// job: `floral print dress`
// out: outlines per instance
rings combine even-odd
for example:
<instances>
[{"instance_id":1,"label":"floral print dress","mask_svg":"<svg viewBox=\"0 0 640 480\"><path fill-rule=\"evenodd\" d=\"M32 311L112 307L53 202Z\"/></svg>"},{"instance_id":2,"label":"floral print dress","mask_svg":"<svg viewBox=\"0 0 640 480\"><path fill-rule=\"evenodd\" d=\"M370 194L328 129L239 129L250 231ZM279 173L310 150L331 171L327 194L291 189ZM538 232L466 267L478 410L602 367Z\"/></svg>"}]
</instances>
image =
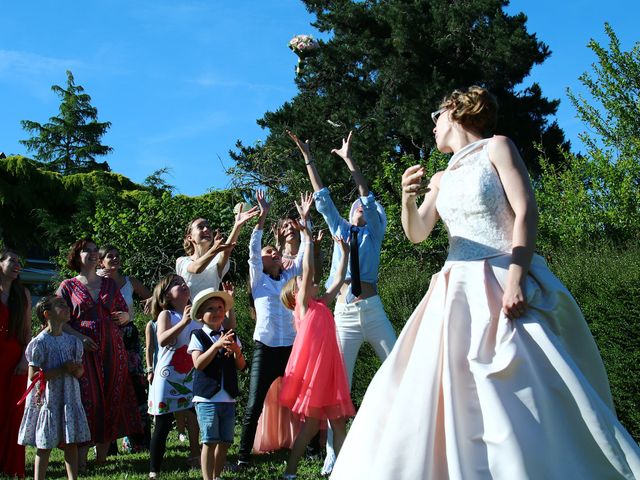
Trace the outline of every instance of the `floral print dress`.
<instances>
[{"instance_id":1,"label":"floral print dress","mask_svg":"<svg viewBox=\"0 0 640 480\"><path fill-rule=\"evenodd\" d=\"M154 372L154 379L149 389L148 410L149 415L161 415L187 409L192 408L193 363L191 355L187 354L187 349L192 331L203 327L199 322L191 321L178 335L171 345L159 346L157 361ZM170 311L170 328L177 324L182 318L182 314L174 311Z\"/></svg>"},{"instance_id":2,"label":"floral print dress","mask_svg":"<svg viewBox=\"0 0 640 480\"><path fill-rule=\"evenodd\" d=\"M108 278L103 278L98 298L94 300L84 284L76 278L63 280L58 290L58 295L65 299L71 310L71 318L69 325L77 331L91 338L98 346L98 351L86 351L83 356L84 374L79 380L83 405L85 410L91 433L91 443L109 442L123 436L143 432L143 427L139 412L135 407L137 403L133 387L128 370L128 358L120 330L111 317L112 313L119 311L127 311L127 306L115 282Z\"/></svg>"},{"instance_id":3,"label":"floral print dress","mask_svg":"<svg viewBox=\"0 0 640 480\"><path fill-rule=\"evenodd\" d=\"M48 380L42 394L39 392L41 379L30 392L26 401L26 406L17 441L22 445L31 445L41 449L52 449L63 443L68 444L87 442L90 438L90 432L82 402L79 381L68 373ZM82 362L83 346L79 339L66 333L56 336L52 335L47 331L43 331L30 342L26 350L26 357L30 365L46 372L61 367L68 361Z\"/></svg>"}]
</instances>

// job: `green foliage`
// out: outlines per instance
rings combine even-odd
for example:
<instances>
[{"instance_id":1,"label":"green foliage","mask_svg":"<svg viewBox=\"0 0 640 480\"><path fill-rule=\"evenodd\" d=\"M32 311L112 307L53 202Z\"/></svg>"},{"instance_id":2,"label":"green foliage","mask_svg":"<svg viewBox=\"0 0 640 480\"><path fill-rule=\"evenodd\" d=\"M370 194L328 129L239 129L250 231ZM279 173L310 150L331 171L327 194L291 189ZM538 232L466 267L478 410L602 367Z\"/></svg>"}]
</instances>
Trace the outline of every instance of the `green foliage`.
<instances>
[{"instance_id":1,"label":"green foliage","mask_svg":"<svg viewBox=\"0 0 640 480\"><path fill-rule=\"evenodd\" d=\"M153 285L161 276L175 270L175 259L185 254L182 245L186 226L193 220L199 217L207 218L213 228L218 228L223 235L229 235L234 221L233 207L240 199L237 194L229 190L212 192L199 197L190 197L182 195L172 196L168 191L158 194L140 190L130 192L121 197L98 199L94 215L90 217L87 233L92 235L98 245L114 244L122 253L124 270L142 281L149 286ZM248 249L240 247L233 252L231 278L238 280L247 269ZM243 246L248 244L249 228L245 228L240 237Z\"/></svg>"},{"instance_id":2,"label":"green foliage","mask_svg":"<svg viewBox=\"0 0 640 480\"><path fill-rule=\"evenodd\" d=\"M428 158L434 145L430 115L444 95L459 87L480 83L496 93L501 105L499 132L510 135L521 148L532 169L536 170L533 142L541 140L555 158L557 145L564 142L562 133L555 124L548 125L546 118L555 112L558 102L545 99L538 85L516 92L516 87L528 74L533 65L543 62L549 55L548 48L525 29L525 15L508 16L503 10L506 1L494 0L452 3L444 0L397 0L381 2L306 0L307 9L316 16L315 27L331 35L307 61L303 74L296 78L299 94L273 112L267 112L258 123L270 131L266 141L253 146L237 145L239 151L231 153L237 163L233 173L241 184L261 184L284 191L292 191L304 167L295 148L284 132L293 129L301 139L312 139L319 172L338 199L348 198L351 188L342 161L328 154L352 128L355 132L353 149L355 157L366 178L374 179L384 167L380 161L386 156L394 163L404 156L414 157L414 162Z\"/></svg>"},{"instance_id":3,"label":"green foliage","mask_svg":"<svg viewBox=\"0 0 640 480\"><path fill-rule=\"evenodd\" d=\"M68 245L79 234L87 231L88 219L93 216L96 199L116 197L120 192L141 188L122 175L100 171L72 174L66 176L43 169L40 163L21 156L13 156L0 160L0 204L4 213L0 217L0 226L4 239L7 244L39 256L46 256L58 250L61 244Z\"/></svg>"},{"instance_id":4,"label":"green foliage","mask_svg":"<svg viewBox=\"0 0 640 480\"><path fill-rule=\"evenodd\" d=\"M636 244L623 250L604 246L576 250L569 248L553 256L551 267L574 296L580 306L598 345L607 371L618 416L631 435L638 441L640 440L640 351L640 252L640 245Z\"/></svg>"},{"instance_id":5,"label":"green foliage","mask_svg":"<svg viewBox=\"0 0 640 480\"><path fill-rule=\"evenodd\" d=\"M48 123L44 124L24 119L21 123L23 128L35 136L19 142L35 153L35 158L46 164L48 169L65 174L91 171L96 169L110 171L106 162L98 163L96 157L108 154L113 148L101 144L100 140L110 126L110 122L97 122L97 109L91 105L91 97L85 93L83 87L75 84L73 74L67 70L67 82L66 89L57 85L52 85L52 91L60 97L59 115L50 118Z\"/></svg>"},{"instance_id":6,"label":"green foliage","mask_svg":"<svg viewBox=\"0 0 640 480\"><path fill-rule=\"evenodd\" d=\"M590 157L563 152L566 162L563 169L549 163L543 157L541 161L542 173L536 183L536 197L540 212L539 225L538 248L541 252L548 253L561 249L585 247L599 243L609 242L620 246L640 237L640 162L638 158L622 157L613 162L609 152L597 149L592 151Z\"/></svg>"},{"instance_id":7,"label":"green foliage","mask_svg":"<svg viewBox=\"0 0 640 480\"><path fill-rule=\"evenodd\" d=\"M569 97L576 109L578 116L591 131L580 135L587 146L588 152L585 156L562 152L564 159L560 168L546 159L541 158L542 174L537 182L536 194L541 213L539 247L546 252L564 248L584 247L599 242L610 242L616 245L623 245L640 237L640 126L640 41L629 52L621 51L619 41L611 27L605 23L605 29L609 39L608 50L591 39L589 46L597 56L598 62L593 65L593 74L585 73L579 78L590 93L591 99L569 92Z\"/></svg>"},{"instance_id":8,"label":"green foliage","mask_svg":"<svg viewBox=\"0 0 640 480\"><path fill-rule=\"evenodd\" d=\"M592 39L587 46L597 55L597 63L593 63L593 73L585 73L579 78L592 97L588 99L569 91L568 95L577 112L579 118L588 126L592 133L582 133L581 138L591 151L598 151L601 145L616 152L619 157L635 157L637 160L640 155L640 118L638 114L640 107L640 42L636 42L630 51L621 50L619 40L609 23L605 23L605 30L609 40L608 50Z\"/></svg>"}]
</instances>

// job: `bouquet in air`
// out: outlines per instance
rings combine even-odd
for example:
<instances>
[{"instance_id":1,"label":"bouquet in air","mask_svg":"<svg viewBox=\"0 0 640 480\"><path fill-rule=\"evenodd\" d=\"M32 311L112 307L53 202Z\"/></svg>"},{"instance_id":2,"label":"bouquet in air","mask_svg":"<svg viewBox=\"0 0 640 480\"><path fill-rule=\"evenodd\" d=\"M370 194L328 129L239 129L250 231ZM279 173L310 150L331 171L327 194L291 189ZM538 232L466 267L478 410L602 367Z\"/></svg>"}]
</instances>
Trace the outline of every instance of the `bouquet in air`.
<instances>
[{"instance_id":1,"label":"bouquet in air","mask_svg":"<svg viewBox=\"0 0 640 480\"><path fill-rule=\"evenodd\" d=\"M298 57L298 63L296 67L296 72L299 76L305 64L305 60L311 53L319 48L319 44L311 35L301 34L293 37L289 42L288 46Z\"/></svg>"}]
</instances>

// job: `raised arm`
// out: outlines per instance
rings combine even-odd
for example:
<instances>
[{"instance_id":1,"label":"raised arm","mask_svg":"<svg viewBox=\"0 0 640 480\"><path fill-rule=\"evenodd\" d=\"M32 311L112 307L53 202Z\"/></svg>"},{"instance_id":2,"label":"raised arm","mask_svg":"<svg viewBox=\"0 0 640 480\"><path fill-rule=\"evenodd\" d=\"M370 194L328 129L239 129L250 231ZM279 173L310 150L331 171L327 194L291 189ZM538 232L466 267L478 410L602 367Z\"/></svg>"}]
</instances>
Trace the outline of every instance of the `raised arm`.
<instances>
[{"instance_id":1,"label":"raised arm","mask_svg":"<svg viewBox=\"0 0 640 480\"><path fill-rule=\"evenodd\" d=\"M301 315L304 316L308 307L308 300L310 297L313 284L314 272L313 243L311 235L307 225L308 223L310 209L313 202L313 195L309 193L301 194L300 205L296 201L295 205L301 218L302 222L296 227L300 229L305 248L303 253L302 276L299 292L297 296L297 301L301 302Z\"/></svg>"},{"instance_id":2,"label":"raised arm","mask_svg":"<svg viewBox=\"0 0 640 480\"><path fill-rule=\"evenodd\" d=\"M339 149L332 149L331 153L337 155L343 159L347 166L358 189L360 196L364 197L368 196L369 192L368 184L357 165L353 160L351 156L351 145L353 133L351 130L347 138L342 140L342 147Z\"/></svg>"},{"instance_id":3,"label":"raised arm","mask_svg":"<svg viewBox=\"0 0 640 480\"><path fill-rule=\"evenodd\" d=\"M310 153L309 140L307 140L303 143L293 132L287 130L287 133L297 146L301 152L304 159L307 170L314 192L320 191L323 187L323 183L317 170L315 165L315 161Z\"/></svg>"},{"instance_id":4,"label":"raised arm","mask_svg":"<svg viewBox=\"0 0 640 480\"><path fill-rule=\"evenodd\" d=\"M499 175L507 198L515 214L512 243L512 251L511 260L504 292L502 309L509 318L517 318L524 314L526 309L526 299L524 289L524 283L535 248L537 229L538 213L534 194L526 168L513 142L504 136L494 136L487 145L489 157Z\"/></svg>"},{"instance_id":5,"label":"raised arm","mask_svg":"<svg viewBox=\"0 0 640 480\"><path fill-rule=\"evenodd\" d=\"M401 220L404 231L408 239L413 243L418 243L424 241L430 234L439 218L436 208L436 201L442 172L436 173L431 179L427 187L424 187L421 182L425 172L421 165L414 165L406 170L402 177L402 203ZM421 206L418 209L416 201L418 196L424 194L426 195Z\"/></svg>"},{"instance_id":6,"label":"raised arm","mask_svg":"<svg viewBox=\"0 0 640 480\"><path fill-rule=\"evenodd\" d=\"M342 252L339 265L335 275L333 284L327 289L325 294L322 299L323 303L330 305L339 293L346 276L347 267L349 258L348 243L338 236L334 236L334 248L340 248Z\"/></svg>"},{"instance_id":7,"label":"raised arm","mask_svg":"<svg viewBox=\"0 0 640 480\"><path fill-rule=\"evenodd\" d=\"M217 231L210 248L200 257L190 262L187 266L187 271L192 274L197 274L202 273L205 269L218 253L227 251L230 253L235 246L235 243L224 243L224 238ZM221 273L221 268L218 264L219 274Z\"/></svg>"},{"instance_id":8,"label":"raised arm","mask_svg":"<svg viewBox=\"0 0 640 480\"><path fill-rule=\"evenodd\" d=\"M235 217L234 225L227 241L227 244L236 245L240 233L243 226L246 222L260 213L258 207L254 207L247 211L243 212L244 203L239 203L239 210ZM233 246L232 248L223 250L218 260L217 268L219 277L222 278L226 264L229 260Z\"/></svg>"}]
</instances>

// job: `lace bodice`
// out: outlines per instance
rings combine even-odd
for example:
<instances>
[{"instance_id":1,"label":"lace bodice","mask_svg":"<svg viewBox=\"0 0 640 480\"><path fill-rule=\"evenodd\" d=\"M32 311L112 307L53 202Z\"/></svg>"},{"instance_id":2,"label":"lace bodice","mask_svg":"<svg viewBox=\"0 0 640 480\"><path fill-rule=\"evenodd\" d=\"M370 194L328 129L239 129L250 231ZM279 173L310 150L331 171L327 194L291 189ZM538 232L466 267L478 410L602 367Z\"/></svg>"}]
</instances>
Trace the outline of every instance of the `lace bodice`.
<instances>
[{"instance_id":1,"label":"lace bodice","mask_svg":"<svg viewBox=\"0 0 640 480\"><path fill-rule=\"evenodd\" d=\"M507 200L499 177L488 156L486 145L490 139L483 139L468 145L456 153L450 160L447 168L441 178L436 208L446 227L449 235L449 252L447 260L474 260L511 252L513 226L515 216Z\"/></svg>"}]
</instances>

